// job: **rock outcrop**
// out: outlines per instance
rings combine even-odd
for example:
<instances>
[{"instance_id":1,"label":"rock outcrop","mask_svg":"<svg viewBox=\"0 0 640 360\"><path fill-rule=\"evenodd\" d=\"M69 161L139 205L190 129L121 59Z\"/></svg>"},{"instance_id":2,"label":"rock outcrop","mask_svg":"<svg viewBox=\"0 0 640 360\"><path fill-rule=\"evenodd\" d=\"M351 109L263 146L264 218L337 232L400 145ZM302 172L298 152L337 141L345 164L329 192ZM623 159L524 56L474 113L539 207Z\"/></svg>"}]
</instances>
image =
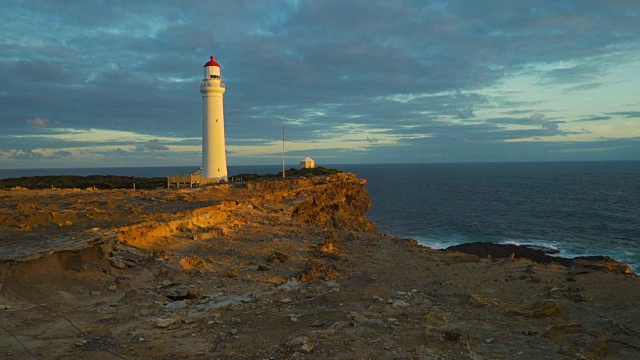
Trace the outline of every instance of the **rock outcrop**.
<instances>
[{"instance_id":1,"label":"rock outcrop","mask_svg":"<svg viewBox=\"0 0 640 360\"><path fill-rule=\"evenodd\" d=\"M326 178L324 183L315 183L312 188L297 190L297 198L301 200L294 205L291 214L292 219L309 224L338 229L365 231L377 231L376 227L364 216L371 204L371 199L365 188L366 180L357 178L352 174L340 174L332 178Z\"/></svg>"},{"instance_id":2,"label":"rock outcrop","mask_svg":"<svg viewBox=\"0 0 640 360\"><path fill-rule=\"evenodd\" d=\"M496 259L502 259L507 258L514 259L527 259L540 264L547 264L554 263L573 268L577 271L590 271L597 270L617 273L620 274L633 274L631 267L627 264L606 256L584 256L572 258L566 258L559 256L551 256L559 254L557 250L534 247L523 245L499 244L480 242L475 242L451 246L442 251L460 252L477 256L481 258Z\"/></svg>"}]
</instances>

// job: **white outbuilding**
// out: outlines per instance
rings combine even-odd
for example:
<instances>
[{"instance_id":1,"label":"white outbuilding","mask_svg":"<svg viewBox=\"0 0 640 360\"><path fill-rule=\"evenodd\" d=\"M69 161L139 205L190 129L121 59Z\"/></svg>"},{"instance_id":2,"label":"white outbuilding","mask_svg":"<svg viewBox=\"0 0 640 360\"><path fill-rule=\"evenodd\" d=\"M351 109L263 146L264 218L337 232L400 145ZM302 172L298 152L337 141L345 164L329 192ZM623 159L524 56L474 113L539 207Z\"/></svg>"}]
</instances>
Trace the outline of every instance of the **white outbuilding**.
<instances>
[{"instance_id":1,"label":"white outbuilding","mask_svg":"<svg viewBox=\"0 0 640 360\"><path fill-rule=\"evenodd\" d=\"M300 167L301 169L308 168L315 168L315 161L311 158L308 156L306 156L305 159L304 159L300 161Z\"/></svg>"}]
</instances>

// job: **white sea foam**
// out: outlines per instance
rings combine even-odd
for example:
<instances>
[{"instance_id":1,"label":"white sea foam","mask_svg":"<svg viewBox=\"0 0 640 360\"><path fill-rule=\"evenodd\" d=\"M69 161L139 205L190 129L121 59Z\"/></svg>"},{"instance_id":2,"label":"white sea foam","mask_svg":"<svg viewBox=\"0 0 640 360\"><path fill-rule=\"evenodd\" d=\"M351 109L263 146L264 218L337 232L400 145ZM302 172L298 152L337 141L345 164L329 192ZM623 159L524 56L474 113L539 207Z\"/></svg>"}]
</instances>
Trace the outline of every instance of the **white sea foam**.
<instances>
[{"instance_id":1,"label":"white sea foam","mask_svg":"<svg viewBox=\"0 0 640 360\"><path fill-rule=\"evenodd\" d=\"M562 251L556 242L552 242L535 240L531 239L526 239L518 240L510 239L508 240L503 240L498 242L499 244L503 244L521 246L526 246L538 248L547 249L558 251Z\"/></svg>"},{"instance_id":2,"label":"white sea foam","mask_svg":"<svg viewBox=\"0 0 640 360\"><path fill-rule=\"evenodd\" d=\"M422 237L424 236L409 236L417 241L422 245L438 250L447 248L451 246L458 245L464 243L472 242L465 237L460 236L456 236L448 238Z\"/></svg>"}]
</instances>

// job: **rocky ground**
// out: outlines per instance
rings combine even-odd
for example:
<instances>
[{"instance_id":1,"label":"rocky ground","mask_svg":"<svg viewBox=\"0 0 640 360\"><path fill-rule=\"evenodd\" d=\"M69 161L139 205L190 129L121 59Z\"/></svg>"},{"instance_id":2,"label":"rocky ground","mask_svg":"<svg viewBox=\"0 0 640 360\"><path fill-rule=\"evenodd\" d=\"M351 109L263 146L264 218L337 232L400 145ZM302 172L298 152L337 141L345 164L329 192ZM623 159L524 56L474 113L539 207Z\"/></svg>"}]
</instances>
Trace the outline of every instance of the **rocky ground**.
<instances>
[{"instance_id":1,"label":"rocky ground","mask_svg":"<svg viewBox=\"0 0 640 360\"><path fill-rule=\"evenodd\" d=\"M640 283L638 277L602 267L537 263L517 257L502 259L481 257L457 252L440 252L418 245L415 241L389 237L378 233L364 215L370 204L364 181L348 173L310 179L229 184L197 189L163 190L16 190L0 192L0 357L4 359L326 359L640 359Z\"/></svg>"}]
</instances>

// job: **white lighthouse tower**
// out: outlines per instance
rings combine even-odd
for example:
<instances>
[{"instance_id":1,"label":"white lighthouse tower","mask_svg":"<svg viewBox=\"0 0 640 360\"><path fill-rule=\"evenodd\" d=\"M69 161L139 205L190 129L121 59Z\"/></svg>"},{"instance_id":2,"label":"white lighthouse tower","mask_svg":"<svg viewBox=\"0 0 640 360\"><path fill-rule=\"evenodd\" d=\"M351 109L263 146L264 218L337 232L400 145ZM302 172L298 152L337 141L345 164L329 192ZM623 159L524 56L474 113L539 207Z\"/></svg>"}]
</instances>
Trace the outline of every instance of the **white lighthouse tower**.
<instances>
[{"instance_id":1,"label":"white lighthouse tower","mask_svg":"<svg viewBox=\"0 0 640 360\"><path fill-rule=\"evenodd\" d=\"M214 60L214 56L210 56L210 60L204 66L204 78L201 83L200 87L203 103L203 137L202 160L202 173L204 178L214 179L218 182L228 180L225 144L223 101L223 95L225 91L225 85L222 81L221 76L221 69L219 63Z\"/></svg>"}]
</instances>

